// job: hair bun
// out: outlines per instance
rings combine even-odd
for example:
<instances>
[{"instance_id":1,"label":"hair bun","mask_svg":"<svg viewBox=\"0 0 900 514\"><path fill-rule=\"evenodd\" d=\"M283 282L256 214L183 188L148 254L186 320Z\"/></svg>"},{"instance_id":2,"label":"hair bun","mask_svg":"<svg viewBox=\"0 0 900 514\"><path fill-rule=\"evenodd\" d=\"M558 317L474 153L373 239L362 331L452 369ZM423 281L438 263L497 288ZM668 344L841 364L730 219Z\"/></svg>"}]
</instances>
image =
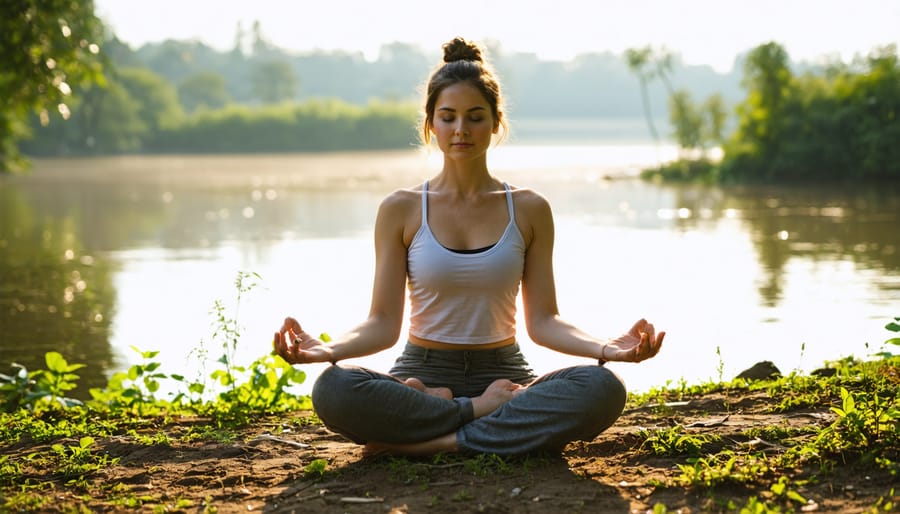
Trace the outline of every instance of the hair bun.
<instances>
[{"instance_id":1,"label":"hair bun","mask_svg":"<svg viewBox=\"0 0 900 514\"><path fill-rule=\"evenodd\" d=\"M448 63L461 60L483 62L482 54L481 50L477 44L466 40L460 37L456 37L451 41L443 45L444 55L443 62Z\"/></svg>"}]
</instances>

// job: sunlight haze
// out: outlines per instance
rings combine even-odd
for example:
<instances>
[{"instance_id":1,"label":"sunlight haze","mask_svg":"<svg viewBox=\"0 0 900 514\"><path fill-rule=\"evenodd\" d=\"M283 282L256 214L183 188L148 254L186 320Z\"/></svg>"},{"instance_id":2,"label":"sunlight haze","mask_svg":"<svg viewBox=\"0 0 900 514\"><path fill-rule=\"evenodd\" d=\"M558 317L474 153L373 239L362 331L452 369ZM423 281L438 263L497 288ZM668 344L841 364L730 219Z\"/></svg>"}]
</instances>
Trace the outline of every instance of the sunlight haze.
<instances>
[{"instance_id":1,"label":"sunlight haze","mask_svg":"<svg viewBox=\"0 0 900 514\"><path fill-rule=\"evenodd\" d=\"M341 0L324 2L259 0L251 2L232 0L160 0L153 2L130 0L95 0L96 13L125 42L134 47L169 39L202 41L219 50L233 48L238 22L248 34L255 20L260 21L263 37L273 44L289 51L302 52L318 49L363 52L367 59L375 60L382 44L397 42L419 45L426 51L437 51L442 43L458 35L471 39L496 42L504 52L530 52L549 60L568 60L579 54L593 52L621 53L627 48L648 45L664 47L680 55L687 64L707 64L722 72L730 70L736 55L768 41L780 42L794 61L851 60L855 54L864 55L879 46L900 43L900 3L893 0L741 1L687 0L676 2L661 0L639 0L627 2L563 0L553 2L492 0L482 2L432 3L409 0L389 0L365 2Z\"/></svg>"}]
</instances>

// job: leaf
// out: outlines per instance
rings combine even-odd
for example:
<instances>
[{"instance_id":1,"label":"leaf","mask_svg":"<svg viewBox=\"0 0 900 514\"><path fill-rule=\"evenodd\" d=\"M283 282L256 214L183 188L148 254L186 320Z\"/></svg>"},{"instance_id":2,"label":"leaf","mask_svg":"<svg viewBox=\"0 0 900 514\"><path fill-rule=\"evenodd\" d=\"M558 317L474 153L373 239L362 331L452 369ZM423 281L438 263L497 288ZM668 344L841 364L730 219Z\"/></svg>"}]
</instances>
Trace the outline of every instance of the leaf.
<instances>
[{"instance_id":1,"label":"leaf","mask_svg":"<svg viewBox=\"0 0 900 514\"><path fill-rule=\"evenodd\" d=\"M900 325L896 322L889 322L885 327L886 329L891 331L894 332L900 332Z\"/></svg>"},{"instance_id":2,"label":"leaf","mask_svg":"<svg viewBox=\"0 0 900 514\"><path fill-rule=\"evenodd\" d=\"M328 333L324 332L320 334L320 340L323 342L328 343L332 341L331 337Z\"/></svg>"},{"instance_id":3,"label":"leaf","mask_svg":"<svg viewBox=\"0 0 900 514\"><path fill-rule=\"evenodd\" d=\"M893 338L885 341L886 344L900 345L900 338Z\"/></svg>"},{"instance_id":4,"label":"leaf","mask_svg":"<svg viewBox=\"0 0 900 514\"><path fill-rule=\"evenodd\" d=\"M59 352L52 351L45 354L45 361L49 370L53 371L57 373L63 373L67 370L68 366L67 362Z\"/></svg>"},{"instance_id":5,"label":"leaf","mask_svg":"<svg viewBox=\"0 0 900 514\"><path fill-rule=\"evenodd\" d=\"M787 493L787 497L790 499L800 503L807 503L807 502L806 498L805 498L797 492L790 489Z\"/></svg>"}]
</instances>

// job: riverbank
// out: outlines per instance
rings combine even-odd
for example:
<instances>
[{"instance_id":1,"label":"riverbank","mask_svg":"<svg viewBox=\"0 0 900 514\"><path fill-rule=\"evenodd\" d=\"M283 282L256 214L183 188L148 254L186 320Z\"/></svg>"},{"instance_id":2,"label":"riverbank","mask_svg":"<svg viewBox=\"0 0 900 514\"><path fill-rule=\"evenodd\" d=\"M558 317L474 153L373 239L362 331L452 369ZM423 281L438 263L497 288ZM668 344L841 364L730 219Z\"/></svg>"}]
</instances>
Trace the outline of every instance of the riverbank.
<instances>
[{"instance_id":1,"label":"riverbank","mask_svg":"<svg viewBox=\"0 0 900 514\"><path fill-rule=\"evenodd\" d=\"M311 411L302 408L272 415L224 416L208 410L202 417L152 409L114 413L82 408L4 415L0 456L0 504L5 511L74 512L78 511L203 512L550 512L881 512L897 506L897 476L900 466L900 358L884 351L876 361L841 360L813 373L672 387L630 397L623 416L612 428L590 441L570 444L561 453L518 458L441 456L427 459L364 458L357 447L323 427Z\"/></svg>"}]
</instances>

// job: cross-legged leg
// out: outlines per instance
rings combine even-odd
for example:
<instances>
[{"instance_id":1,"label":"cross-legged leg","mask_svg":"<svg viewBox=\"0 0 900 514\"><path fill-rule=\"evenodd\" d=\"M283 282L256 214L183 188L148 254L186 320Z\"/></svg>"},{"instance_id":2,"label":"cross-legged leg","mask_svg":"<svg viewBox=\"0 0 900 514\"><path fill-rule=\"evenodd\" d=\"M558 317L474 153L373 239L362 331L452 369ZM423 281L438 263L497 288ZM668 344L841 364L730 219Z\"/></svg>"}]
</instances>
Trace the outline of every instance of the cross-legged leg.
<instances>
[{"instance_id":1,"label":"cross-legged leg","mask_svg":"<svg viewBox=\"0 0 900 514\"><path fill-rule=\"evenodd\" d=\"M541 377L520 394L489 415L476 419L457 430L457 445L459 450L465 452L485 452L503 455L522 454L538 450L560 449L569 442L576 440L590 440L607 428L620 416L626 402L626 390L620 378L603 366L577 366L557 371Z\"/></svg>"}]
</instances>

